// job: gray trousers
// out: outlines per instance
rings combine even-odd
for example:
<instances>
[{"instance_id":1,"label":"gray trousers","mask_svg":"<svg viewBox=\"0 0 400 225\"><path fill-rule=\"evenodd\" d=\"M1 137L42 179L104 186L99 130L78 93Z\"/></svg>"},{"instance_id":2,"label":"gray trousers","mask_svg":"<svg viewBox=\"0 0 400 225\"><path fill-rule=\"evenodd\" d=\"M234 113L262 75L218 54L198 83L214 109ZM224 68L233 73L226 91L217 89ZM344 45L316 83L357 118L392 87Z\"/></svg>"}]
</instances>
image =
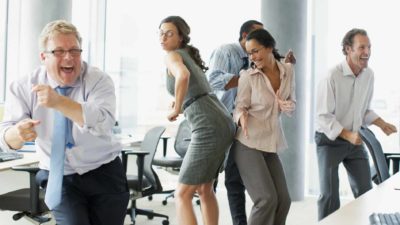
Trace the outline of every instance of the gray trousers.
<instances>
[{"instance_id":1,"label":"gray trousers","mask_svg":"<svg viewBox=\"0 0 400 225\"><path fill-rule=\"evenodd\" d=\"M233 152L235 161L239 170L240 175L247 190L254 204L251 211L248 221L248 225L285 225L287 214L288 214L291 202L285 178L284 171L277 153L269 153L250 148L242 144L238 141L234 141Z\"/></svg>"},{"instance_id":2,"label":"gray trousers","mask_svg":"<svg viewBox=\"0 0 400 225\"><path fill-rule=\"evenodd\" d=\"M333 141L329 140L324 133L315 132L315 140L317 147L317 154L319 170L320 190L320 195L318 201L318 220L320 220L332 213L340 207L339 188L339 183L338 168L340 163L343 163L348 175L349 182L354 196L356 198L372 188L371 176L368 153L362 145L354 145L345 140L340 137Z\"/></svg>"}]
</instances>

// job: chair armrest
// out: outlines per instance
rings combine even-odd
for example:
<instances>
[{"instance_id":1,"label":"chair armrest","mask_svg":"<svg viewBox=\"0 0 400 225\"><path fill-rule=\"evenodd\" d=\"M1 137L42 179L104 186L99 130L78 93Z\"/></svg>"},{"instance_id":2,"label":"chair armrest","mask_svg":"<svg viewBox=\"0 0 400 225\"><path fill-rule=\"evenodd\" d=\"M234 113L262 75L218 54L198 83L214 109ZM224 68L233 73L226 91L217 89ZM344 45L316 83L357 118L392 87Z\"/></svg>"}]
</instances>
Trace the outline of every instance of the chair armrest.
<instances>
[{"instance_id":1,"label":"chair armrest","mask_svg":"<svg viewBox=\"0 0 400 225\"><path fill-rule=\"evenodd\" d=\"M388 158L400 158L400 153L384 153L385 157Z\"/></svg>"},{"instance_id":2,"label":"chair armrest","mask_svg":"<svg viewBox=\"0 0 400 225\"><path fill-rule=\"evenodd\" d=\"M168 139L170 138L169 136L165 136L163 137L162 135L161 139L163 140L163 156L165 157L167 153L167 147Z\"/></svg>"},{"instance_id":3,"label":"chair armrest","mask_svg":"<svg viewBox=\"0 0 400 225\"><path fill-rule=\"evenodd\" d=\"M392 161L393 165L392 164L393 168L393 169L392 173L394 174L398 172L399 170L400 157L400 153L384 153L386 160L387 163L390 168L390 161Z\"/></svg>"},{"instance_id":4,"label":"chair armrest","mask_svg":"<svg viewBox=\"0 0 400 225\"><path fill-rule=\"evenodd\" d=\"M125 169L125 173L127 169L127 156L132 155L136 155L137 157L138 175L139 188L140 187L142 187L143 179L144 161L144 157L150 153L151 152L146 151L138 150L125 149L127 150L122 150L122 154L123 162Z\"/></svg>"},{"instance_id":5,"label":"chair armrest","mask_svg":"<svg viewBox=\"0 0 400 225\"><path fill-rule=\"evenodd\" d=\"M19 171L23 171L31 173L35 173L35 174L41 169L36 165L29 165L27 166L16 166L12 167L12 170Z\"/></svg>"},{"instance_id":6,"label":"chair armrest","mask_svg":"<svg viewBox=\"0 0 400 225\"><path fill-rule=\"evenodd\" d=\"M16 166L12 167L12 170L17 171L29 172L30 182L30 202L31 210L33 214L37 214L39 211L39 186L36 182L36 176L37 172L41 169L36 165L30 165L26 166Z\"/></svg>"}]
</instances>

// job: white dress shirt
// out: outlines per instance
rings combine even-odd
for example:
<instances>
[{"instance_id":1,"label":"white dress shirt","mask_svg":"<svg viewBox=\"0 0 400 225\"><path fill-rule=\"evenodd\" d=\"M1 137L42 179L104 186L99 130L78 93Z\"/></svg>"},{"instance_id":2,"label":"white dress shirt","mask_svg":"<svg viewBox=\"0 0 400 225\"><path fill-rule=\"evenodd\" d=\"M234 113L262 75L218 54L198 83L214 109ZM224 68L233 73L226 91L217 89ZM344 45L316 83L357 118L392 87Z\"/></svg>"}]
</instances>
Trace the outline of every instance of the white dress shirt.
<instances>
[{"instance_id":1,"label":"white dress shirt","mask_svg":"<svg viewBox=\"0 0 400 225\"><path fill-rule=\"evenodd\" d=\"M82 105L84 121L84 126L82 127L73 122L72 133L75 142L75 146L70 149L66 148L66 153L64 171L65 175L76 173L83 174L111 161L117 157L121 150L121 145L112 139L112 128L115 123L116 102L114 85L112 80L108 75L96 68L90 67L84 62L82 62L82 73L71 89L67 96ZM50 166L50 160L51 144L53 129L53 116L54 110L46 107L39 106L37 97L35 92L32 92L32 87L38 84L47 84L56 89L58 85L47 73L45 67L41 66L29 75L21 79L11 83L8 91L3 122L0 125L0 147L4 149L10 150L4 139L4 135L6 130L20 121L26 118L31 118L35 120L39 120L40 124L36 126L37 137L35 141L36 149L40 157L39 168L49 170Z\"/></svg>"},{"instance_id":2,"label":"white dress shirt","mask_svg":"<svg viewBox=\"0 0 400 225\"><path fill-rule=\"evenodd\" d=\"M373 71L369 68L363 69L359 75L355 76L346 60L331 69L328 76L319 83L317 94L316 117L316 131L323 133L331 140L335 140L340 134L343 128L353 132L358 131L362 125L369 125L379 117L375 112L370 109L370 105L373 94L374 76Z\"/></svg>"}]
</instances>

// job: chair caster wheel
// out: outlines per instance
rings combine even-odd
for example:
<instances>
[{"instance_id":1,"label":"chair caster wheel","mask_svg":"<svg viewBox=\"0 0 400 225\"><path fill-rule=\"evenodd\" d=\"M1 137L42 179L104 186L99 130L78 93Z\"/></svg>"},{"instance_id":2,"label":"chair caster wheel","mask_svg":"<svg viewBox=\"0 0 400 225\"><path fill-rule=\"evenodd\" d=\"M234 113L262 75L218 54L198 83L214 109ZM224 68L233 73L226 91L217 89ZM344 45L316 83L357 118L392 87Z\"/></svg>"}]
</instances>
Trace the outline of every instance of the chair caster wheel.
<instances>
[{"instance_id":1,"label":"chair caster wheel","mask_svg":"<svg viewBox=\"0 0 400 225\"><path fill-rule=\"evenodd\" d=\"M149 197L148 195L148 200L151 201L153 200L153 196L151 194Z\"/></svg>"},{"instance_id":2,"label":"chair caster wheel","mask_svg":"<svg viewBox=\"0 0 400 225\"><path fill-rule=\"evenodd\" d=\"M16 221L20 219L24 216L24 213L17 213L12 216L12 217L14 221Z\"/></svg>"},{"instance_id":3,"label":"chair caster wheel","mask_svg":"<svg viewBox=\"0 0 400 225\"><path fill-rule=\"evenodd\" d=\"M169 225L169 221L167 220L163 220L162 223L162 225Z\"/></svg>"},{"instance_id":4,"label":"chair caster wheel","mask_svg":"<svg viewBox=\"0 0 400 225\"><path fill-rule=\"evenodd\" d=\"M162 205L167 205L167 200L163 200L162 203Z\"/></svg>"},{"instance_id":5,"label":"chair caster wheel","mask_svg":"<svg viewBox=\"0 0 400 225\"><path fill-rule=\"evenodd\" d=\"M153 215L149 215L146 217L150 220L151 220L155 217Z\"/></svg>"}]
</instances>

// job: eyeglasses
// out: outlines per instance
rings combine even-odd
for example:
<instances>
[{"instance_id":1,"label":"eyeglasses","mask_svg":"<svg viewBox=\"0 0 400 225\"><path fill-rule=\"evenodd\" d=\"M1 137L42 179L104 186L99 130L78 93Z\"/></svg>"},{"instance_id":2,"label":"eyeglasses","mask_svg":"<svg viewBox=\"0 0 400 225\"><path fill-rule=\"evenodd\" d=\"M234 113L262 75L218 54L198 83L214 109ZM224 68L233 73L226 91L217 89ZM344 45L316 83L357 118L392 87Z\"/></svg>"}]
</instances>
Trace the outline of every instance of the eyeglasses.
<instances>
[{"instance_id":1,"label":"eyeglasses","mask_svg":"<svg viewBox=\"0 0 400 225\"><path fill-rule=\"evenodd\" d=\"M160 29L159 33L158 33L160 38L162 38L165 34L165 37L169 38L173 36L174 34L175 33L171 30L169 30L165 32L161 30Z\"/></svg>"},{"instance_id":2,"label":"eyeglasses","mask_svg":"<svg viewBox=\"0 0 400 225\"><path fill-rule=\"evenodd\" d=\"M57 50L45 51L45 53L50 53L54 55L56 57L61 57L65 56L67 52L71 55L71 56L76 57L80 56L82 52L82 49L71 49L67 50L59 49L55 49Z\"/></svg>"},{"instance_id":3,"label":"eyeglasses","mask_svg":"<svg viewBox=\"0 0 400 225\"><path fill-rule=\"evenodd\" d=\"M254 54L258 54L260 50L261 50L265 47L261 47L257 49L252 49L251 52L247 52L247 53L249 57L253 55Z\"/></svg>"}]
</instances>

